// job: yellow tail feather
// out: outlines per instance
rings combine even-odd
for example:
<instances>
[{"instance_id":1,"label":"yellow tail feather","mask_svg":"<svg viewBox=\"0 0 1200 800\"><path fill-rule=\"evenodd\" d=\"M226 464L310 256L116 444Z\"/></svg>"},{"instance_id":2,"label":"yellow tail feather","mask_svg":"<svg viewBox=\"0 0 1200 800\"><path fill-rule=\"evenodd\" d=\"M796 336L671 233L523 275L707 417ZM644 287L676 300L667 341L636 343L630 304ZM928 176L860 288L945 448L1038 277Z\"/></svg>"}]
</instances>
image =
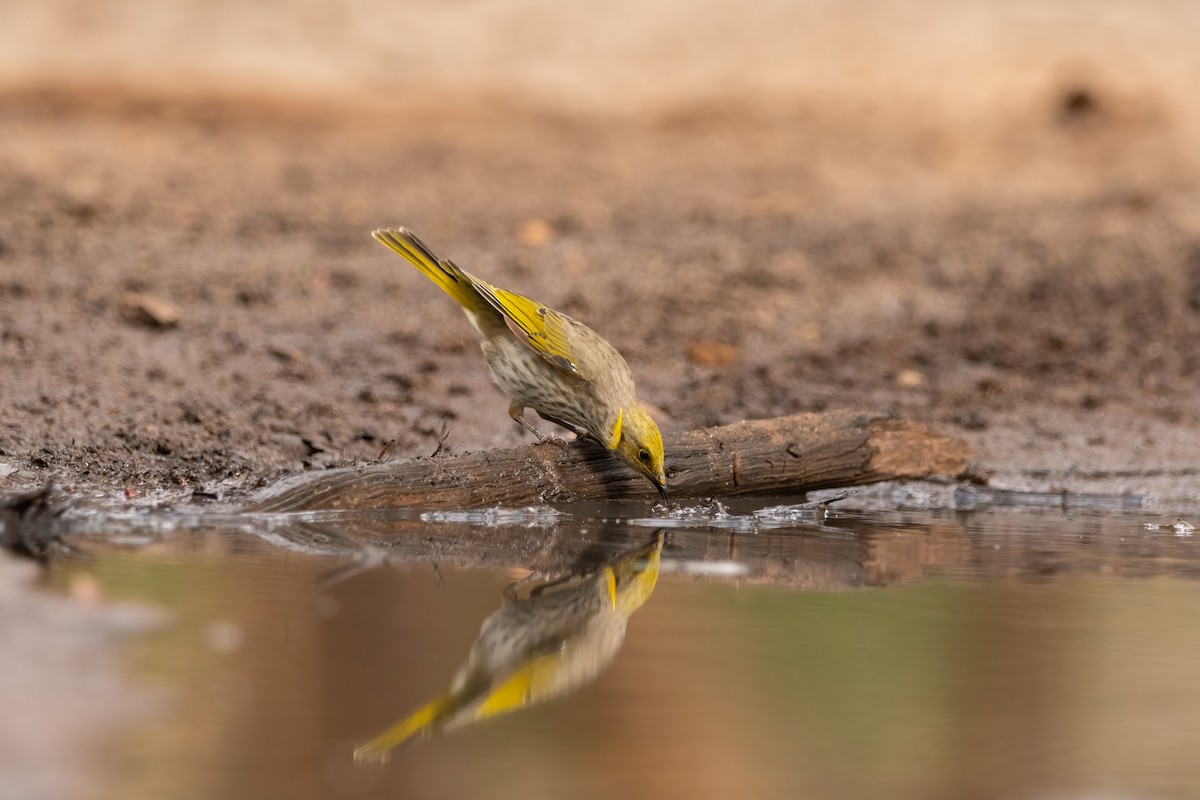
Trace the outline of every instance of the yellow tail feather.
<instances>
[{"instance_id":1,"label":"yellow tail feather","mask_svg":"<svg viewBox=\"0 0 1200 800\"><path fill-rule=\"evenodd\" d=\"M451 262L439 259L415 234L405 228L379 229L372 232L373 238L393 251L418 269L448 294L466 310L474 314L479 312L481 305L486 305L475 289L470 278Z\"/></svg>"},{"instance_id":2,"label":"yellow tail feather","mask_svg":"<svg viewBox=\"0 0 1200 800\"><path fill-rule=\"evenodd\" d=\"M453 706L454 700L452 695L447 694L429 703L373 739L355 749L354 758L356 762L376 762L389 760L392 751L416 736L427 733L437 723L443 719Z\"/></svg>"}]
</instances>

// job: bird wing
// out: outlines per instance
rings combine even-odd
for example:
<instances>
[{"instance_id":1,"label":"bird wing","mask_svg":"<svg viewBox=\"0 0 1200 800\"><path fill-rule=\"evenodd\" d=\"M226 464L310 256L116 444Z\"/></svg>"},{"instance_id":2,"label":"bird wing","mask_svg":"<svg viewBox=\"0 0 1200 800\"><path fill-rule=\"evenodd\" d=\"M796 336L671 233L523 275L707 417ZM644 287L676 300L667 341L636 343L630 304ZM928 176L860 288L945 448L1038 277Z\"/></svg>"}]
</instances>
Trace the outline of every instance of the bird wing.
<instances>
[{"instance_id":1,"label":"bird wing","mask_svg":"<svg viewBox=\"0 0 1200 800\"><path fill-rule=\"evenodd\" d=\"M491 286L471 275L477 292L503 315L514 333L553 366L565 373L587 381L590 377L581 371L578 360L571 347L571 337L575 323L569 318L527 297Z\"/></svg>"},{"instance_id":2,"label":"bird wing","mask_svg":"<svg viewBox=\"0 0 1200 800\"><path fill-rule=\"evenodd\" d=\"M563 657L559 651L538 655L519 665L509 674L499 676L482 692L445 719L441 727L448 732L464 726L518 710L542 702L562 693L562 688L555 692L555 678L558 667Z\"/></svg>"},{"instance_id":3,"label":"bird wing","mask_svg":"<svg viewBox=\"0 0 1200 800\"><path fill-rule=\"evenodd\" d=\"M552 365L566 374L585 380L591 379L581 371L578 355L574 353L570 342L578 324L569 318L527 297L492 286L458 267L453 261L437 257L415 234L404 228L375 230L373 237L416 267L458 302L462 306L481 335L489 336L493 325L499 327L499 321L486 318L492 309L500 314L509 330Z\"/></svg>"}]
</instances>

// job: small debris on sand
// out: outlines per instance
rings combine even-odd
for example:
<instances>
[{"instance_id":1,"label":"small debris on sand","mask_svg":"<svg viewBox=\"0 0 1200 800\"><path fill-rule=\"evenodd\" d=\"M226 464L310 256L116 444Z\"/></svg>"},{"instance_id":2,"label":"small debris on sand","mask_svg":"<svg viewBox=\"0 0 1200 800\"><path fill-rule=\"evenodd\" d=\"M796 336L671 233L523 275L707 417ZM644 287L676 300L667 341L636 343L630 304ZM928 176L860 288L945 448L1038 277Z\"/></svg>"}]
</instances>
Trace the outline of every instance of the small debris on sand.
<instances>
[{"instance_id":1,"label":"small debris on sand","mask_svg":"<svg viewBox=\"0 0 1200 800\"><path fill-rule=\"evenodd\" d=\"M119 310L121 317L129 323L155 329L163 329L174 328L179 324L181 317L180 309L172 302L156 296L142 293L127 293L120 299Z\"/></svg>"}]
</instances>

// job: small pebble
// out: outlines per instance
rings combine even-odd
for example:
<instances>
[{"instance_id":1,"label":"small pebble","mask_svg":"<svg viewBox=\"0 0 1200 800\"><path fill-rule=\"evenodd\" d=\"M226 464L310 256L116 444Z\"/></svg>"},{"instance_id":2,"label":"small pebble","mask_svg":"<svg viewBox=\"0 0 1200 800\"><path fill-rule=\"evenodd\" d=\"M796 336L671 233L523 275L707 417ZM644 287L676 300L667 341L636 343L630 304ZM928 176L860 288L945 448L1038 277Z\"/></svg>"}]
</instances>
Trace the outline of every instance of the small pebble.
<instances>
[{"instance_id":1,"label":"small pebble","mask_svg":"<svg viewBox=\"0 0 1200 800\"><path fill-rule=\"evenodd\" d=\"M550 223L543 219L534 218L525 221L518 230L518 240L525 245L535 247L542 246L550 242L554 236L554 232Z\"/></svg>"},{"instance_id":2,"label":"small pebble","mask_svg":"<svg viewBox=\"0 0 1200 800\"><path fill-rule=\"evenodd\" d=\"M138 293L128 293L122 297L119 306L120 315L129 323L157 329L165 329L177 326L181 316L179 308L168 300L148 294Z\"/></svg>"}]
</instances>

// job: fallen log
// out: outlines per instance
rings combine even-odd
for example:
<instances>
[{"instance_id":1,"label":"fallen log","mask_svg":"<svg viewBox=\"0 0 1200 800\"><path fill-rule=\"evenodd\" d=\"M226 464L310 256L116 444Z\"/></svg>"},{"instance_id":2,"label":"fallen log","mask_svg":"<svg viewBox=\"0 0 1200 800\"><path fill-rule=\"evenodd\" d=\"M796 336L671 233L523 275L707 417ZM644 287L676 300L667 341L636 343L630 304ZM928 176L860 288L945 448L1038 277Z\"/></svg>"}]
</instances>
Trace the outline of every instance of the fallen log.
<instances>
[{"instance_id":1,"label":"fallen log","mask_svg":"<svg viewBox=\"0 0 1200 800\"><path fill-rule=\"evenodd\" d=\"M964 440L883 415L843 411L828 413L810 413L687 432L666 437L667 473L672 498L788 493L877 482L882 480L957 474L965 469L970 450ZM336 509L370 509L391 507L468 508L500 504L514 506L619 499L657 499L653 486L591 441L562 446L535 444L516 448L419 458L293 475L258 493L246 511L283 512Z\"/></svg>"}]
</instances>

